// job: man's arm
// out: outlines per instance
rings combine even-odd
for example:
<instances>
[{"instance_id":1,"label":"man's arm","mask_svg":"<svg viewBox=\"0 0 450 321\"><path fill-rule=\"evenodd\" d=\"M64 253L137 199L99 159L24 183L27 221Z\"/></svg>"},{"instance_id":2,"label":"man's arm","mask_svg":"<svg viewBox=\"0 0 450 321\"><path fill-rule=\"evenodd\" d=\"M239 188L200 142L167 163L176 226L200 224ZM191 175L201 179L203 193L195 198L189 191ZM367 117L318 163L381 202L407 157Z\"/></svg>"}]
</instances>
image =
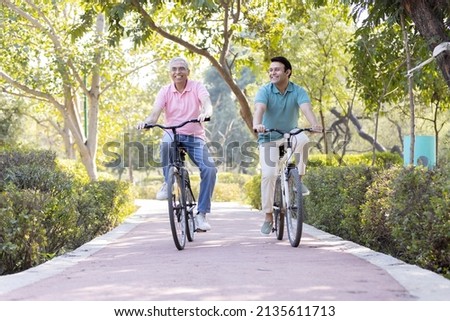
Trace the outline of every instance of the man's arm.
<instances>
[{"instance_id":1,"label":"man's arm","mask_svg":"<svg viewBox=\"0 0 450 321\"><path fill-rule=\"evenodd\" d=\"M155 105L150 115L142 122L138 123L137 128L138 129L143 129L146 123L147 124L154 124L157 122L162 111L162 107L158 106Z\"/></svg>"},{"instance_id":2,"label":"man's arm","mask_svg":"<svg viewBox=\"0 0 450 321\"><path fill-rule=\"evenodd\" d=\"M262 121L263 115L266 110L267 106L263 103L255 103L255 110L253 118L253 130L255 130L257 132L263 132L265 131L265 127L262 123Z\"/></svg>"},{"instance_id":3,"label":"man's arm","mask_svg":"<svg viewBox=\"0 0 450 321\"><path fill-rule=\"evenodd\" d=\"M213 112L213 110L211 100L209 96L204 96L200 98L201 106L201 112L197 119L201 122L202 122L207 118L211 117Z\"/></svg>"},{"instance_id":4,"label":"man's arm","mask_svg":"<svg viewBox=\"0 0 450 321\"><path fill-rule=\"evenodd\" d=\"M158 106L154 106L154 107L151 113L145 120L146 123L150 124L154 124L157 122L162 111L162 107Z\"/></svg>"},{"instance_id":5,"label":"man's arm","mask_svg":"<svg viewBox=\"0 0 450 321\"><path fill-rule=\"evenodd\" d=\"M300 108L308 121L312 127L313 130L316 131L321 132L323 129L321 125L318 122L312 110L312 106L311 103L307 102L309 103L302 103L300 106Z\"/></svg>"}]
</instances>

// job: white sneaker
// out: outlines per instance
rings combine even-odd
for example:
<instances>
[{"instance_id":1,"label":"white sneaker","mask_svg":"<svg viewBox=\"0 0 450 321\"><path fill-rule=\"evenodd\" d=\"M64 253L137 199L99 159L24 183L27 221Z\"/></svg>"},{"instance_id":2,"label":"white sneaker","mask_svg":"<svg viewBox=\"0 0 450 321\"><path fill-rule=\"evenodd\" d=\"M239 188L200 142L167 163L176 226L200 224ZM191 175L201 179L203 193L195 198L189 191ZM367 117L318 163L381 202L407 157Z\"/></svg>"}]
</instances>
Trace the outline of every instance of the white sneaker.
<instances>
[{"instance_id":1,"label":"white sneaker","mask_svg":"<svg viewBox=\"0 0 450 321\"><path fill-rule=\"evenodd\" d=\"M164 183L163 184L158 192L157 191L156 198L158 200L166 200L168 198L167 191L167 185L168 184Z\"/></svg>"},{"instance_id":2,"label":"white sneaker","mask_svg":"<svg viewBox=\"0 0 450 321\"><path fill-rule=\"evenodd\" d=\"M211 229L211 227L209 223L208 223L206 219L206 215L203 213L198 213L195 217L195 222L196 228L203 231L207 231Z\"/></svg>"}]
</instances>

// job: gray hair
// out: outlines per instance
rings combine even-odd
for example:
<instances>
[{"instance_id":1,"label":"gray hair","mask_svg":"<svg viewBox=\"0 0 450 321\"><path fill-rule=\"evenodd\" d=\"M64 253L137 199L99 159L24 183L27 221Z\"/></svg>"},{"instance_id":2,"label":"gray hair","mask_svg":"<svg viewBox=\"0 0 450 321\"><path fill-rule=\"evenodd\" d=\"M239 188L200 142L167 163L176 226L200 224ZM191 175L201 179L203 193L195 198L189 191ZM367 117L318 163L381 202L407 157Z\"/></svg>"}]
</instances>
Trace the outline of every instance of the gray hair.
<instances>
[{"instance_id":1,"label":"gray hair","mask_svg":"<svg viewBox=\"0 0 450 321\"><path fill-rule=\"evenodd\" d=\"M189 65L186 59L182 57L176 57L172 59L169 63L169 70L175 62L180 62L184 65L187 70L189 70Z\"/></svg>"}]
</instances>

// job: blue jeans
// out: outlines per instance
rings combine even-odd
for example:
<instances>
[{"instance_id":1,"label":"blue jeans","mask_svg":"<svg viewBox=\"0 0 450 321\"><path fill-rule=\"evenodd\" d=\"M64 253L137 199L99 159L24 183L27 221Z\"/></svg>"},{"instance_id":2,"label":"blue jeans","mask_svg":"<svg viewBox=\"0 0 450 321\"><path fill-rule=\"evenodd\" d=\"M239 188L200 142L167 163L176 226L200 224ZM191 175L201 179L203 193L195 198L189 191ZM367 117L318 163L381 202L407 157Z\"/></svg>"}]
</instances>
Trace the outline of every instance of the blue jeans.
<instances>
[{"instance_id":1,"label":"blue jeans","mask_svg":"<svg viewBox=\"0 0 450 321\"><path fill-rule=\"evenodd\" d=\"M189 157L200 170L200 178L201 178L199 195L198 200L198 212L205 213L210 213L211 209L211 200L215 185L217 170L214 163L211 159L208 149L204 140L197 137L186 135L178 135L180 144L186 151ZM172 145L173 139L172 135L165 133L162 140L161 147L161 159L163 166L163 171L166 182L167 181L169 158L171 156L170 149Z\"/></svg>"}]
</instances>

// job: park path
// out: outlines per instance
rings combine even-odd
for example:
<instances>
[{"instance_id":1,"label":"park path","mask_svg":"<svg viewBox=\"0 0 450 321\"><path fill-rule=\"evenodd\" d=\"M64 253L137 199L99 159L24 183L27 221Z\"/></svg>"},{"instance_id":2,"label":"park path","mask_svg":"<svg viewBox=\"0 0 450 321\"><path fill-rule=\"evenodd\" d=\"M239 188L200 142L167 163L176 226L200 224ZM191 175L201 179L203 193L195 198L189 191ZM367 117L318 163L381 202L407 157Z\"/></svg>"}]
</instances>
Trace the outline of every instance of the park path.
<instances>
[{"instance_id":1,"label":"park path","mask_svg":"<svg viewBox=\"0 0 450 321\"><path fill-rule=\"evenodd\" d=\"M349 242L306 225L300 247L292 249L287 239L278 242L273 235L269 237L260 235L259 230L262 217L259 212L236 203L213 203L213 212L209 218L213 230L205 233L196 233L194 242L188 243L183 251L176 250L172 240L166 210L166 202L139 199L137 212L114 230L69 253L21 273L0 277L0 301L16 300L21 301L117 300L122 301L152 300L157 301L177 300L190 301L280 301L326 301L330 300L349 301L366 300L377 301L450 300L450 281L436 274Z\"/></svg>"}]
</instances>

